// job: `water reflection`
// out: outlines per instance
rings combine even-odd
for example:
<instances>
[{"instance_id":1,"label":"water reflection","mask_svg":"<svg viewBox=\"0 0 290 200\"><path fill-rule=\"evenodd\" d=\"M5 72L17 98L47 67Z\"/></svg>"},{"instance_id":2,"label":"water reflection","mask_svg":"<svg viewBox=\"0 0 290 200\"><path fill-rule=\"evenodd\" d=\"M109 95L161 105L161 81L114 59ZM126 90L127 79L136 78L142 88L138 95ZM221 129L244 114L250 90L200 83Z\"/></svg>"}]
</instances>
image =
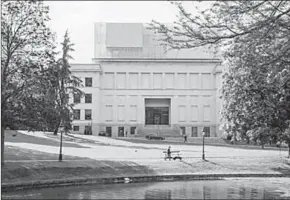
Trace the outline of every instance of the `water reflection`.
<instances>
[{"instance_id":1,"label":"water reflection","mask_svg":"<svg viewBox=\"0 0 290 200\"><path fill-rule=\"evenodd\" d=\"M146 190L145 193L145 198L143 199L156 199L157 196L158 198L159 199L171 199L171 190L168 189L166 190L152 189L154 190Z\"/></svg>"},{"instance_id":2,"label":"water reflection","mask_svg":"<svg viewBox=\"0 0 290 200\"><path fill-rule=\"evenodd\" d=\"M84 186L61 188L54 188L6 193L2 193L2 199L290 199L290 194L289 190L290 186L290 178L265 178L244 178L242 179L235 179L199 181L160 182L158 183L140 183L105 185Z\"/></svg>"}]
</instances>

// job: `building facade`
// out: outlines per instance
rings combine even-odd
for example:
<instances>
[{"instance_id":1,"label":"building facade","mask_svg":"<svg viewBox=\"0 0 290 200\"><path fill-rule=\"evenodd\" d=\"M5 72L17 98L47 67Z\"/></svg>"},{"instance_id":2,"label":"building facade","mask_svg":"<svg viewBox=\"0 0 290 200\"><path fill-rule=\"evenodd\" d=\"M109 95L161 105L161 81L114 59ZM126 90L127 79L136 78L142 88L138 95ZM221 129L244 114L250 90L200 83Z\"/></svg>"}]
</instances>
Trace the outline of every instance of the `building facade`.
<instances>
[{"instance_id":1,"label":"building facade","mask_svg":"<svg viewBox=\"0 0 290 200\"><path fill-rule=\"evenodd\" d=\"M190 137L200 137L204 126L207 137L219 137L221 134L219 130L221 101L219 89L221 85L221 63L213 49L205 48L201 49L178 51L168 51L161 46L158 40L160 36L149 31L143 23L96 23L95 28L94 56L92 64L72 64L72 72L84 81L82 89L86 95L82 98L75 97L71 98L76 104L74 112L73 132L85 134L85 130L91 130L92 134L96 135L101 131L106 131L111 137L138 136L143 136L149 133L156 133L166 136L178 136L185 133Z\"/></svg>"}]
</instances>

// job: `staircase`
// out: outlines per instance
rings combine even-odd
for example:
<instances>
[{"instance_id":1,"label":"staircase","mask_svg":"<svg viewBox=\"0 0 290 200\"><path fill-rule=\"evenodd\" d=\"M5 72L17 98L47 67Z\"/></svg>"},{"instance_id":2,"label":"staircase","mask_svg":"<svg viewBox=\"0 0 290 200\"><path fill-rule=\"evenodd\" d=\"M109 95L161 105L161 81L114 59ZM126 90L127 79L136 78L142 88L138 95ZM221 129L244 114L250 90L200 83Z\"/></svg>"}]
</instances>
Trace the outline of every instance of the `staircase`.
<instances>
[{"instance_id":1,"label":"staircase","mask_svg":"<svg viewBox=\"0 0 290 200\"><path fill-rule=\"evenodd\" d=\"M158 134L158 132L160 136L169 137L181 137L180 132L180 130L175 128L175 127L170 126L166 125L146 125L146 126L138 128L138 135L135 136L140 137L146 137L144 136L151 133Z\"/></svg>"}]
</instances>

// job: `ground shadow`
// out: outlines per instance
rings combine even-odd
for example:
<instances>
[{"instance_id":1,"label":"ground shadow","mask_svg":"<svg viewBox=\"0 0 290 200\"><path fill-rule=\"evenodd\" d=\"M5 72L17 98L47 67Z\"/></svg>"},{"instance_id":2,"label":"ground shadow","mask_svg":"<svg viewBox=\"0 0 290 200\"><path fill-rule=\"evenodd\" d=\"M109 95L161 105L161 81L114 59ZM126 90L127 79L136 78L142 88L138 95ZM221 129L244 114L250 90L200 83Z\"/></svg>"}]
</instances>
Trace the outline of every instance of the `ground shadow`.
<instances>
[{"instance_id":1,"label":"ground shadow","mask_svg":"<svg viewBox=\"0 0 290 200\"><path fill-rule=\"evenodd\" d=\"M210 163L214 165L220 166L222 166L214 162L210 161L206 159L204 159L204 161Z\"/></svg>"},{"instance_id":2,"label":"ground shadow","mask_svg":"<svg viewBox=\"0 0 290 200\"><path fill-rule=\"evenodd\" d=\"M219 164L211 161L210 161L206 159L199 161L195 163L189 163L182 160L180 161L183 163L187 165L192 167L196 167L196 164L202 162L206 162L214 165L224 167Z\"/></svg>"},{"instance_id":3,"label":"ground shadow","mask_svg":"<svg viewBox=\"0 0 290 200\"><path fill-rule=\"evenodd\" d=\"M11 130L6 130L5 133L5 142L18 143L28 143L40 145L44 145L58 147L59 145L59 141L51 140L52 139L40 138L24 134L20 132ZM82 146L77 144L69 143L63 140L63 147L83 148L90 148L88 147Z\"/></svg>"},{"instance_id":4,"label":"ground shadow","mask_svg":"<svg viewBox=\"0 0 290 200\"><path fill-rule=\"evenodd\" d=\"M270 168L274 171L279 172L282 174L286 174L290 175L290 162L286 163L285 162L286 166L284 167L280 167Z\"/></svg>"}]
</instances>

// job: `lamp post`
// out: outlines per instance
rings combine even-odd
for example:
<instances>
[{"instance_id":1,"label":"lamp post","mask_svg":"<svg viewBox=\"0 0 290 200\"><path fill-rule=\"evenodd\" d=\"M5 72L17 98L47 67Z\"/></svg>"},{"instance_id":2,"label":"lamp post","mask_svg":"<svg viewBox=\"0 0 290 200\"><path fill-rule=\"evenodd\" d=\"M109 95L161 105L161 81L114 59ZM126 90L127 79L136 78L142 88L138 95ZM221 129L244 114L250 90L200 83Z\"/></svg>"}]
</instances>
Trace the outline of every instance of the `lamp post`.
<instances>
[{"instance_id":1,"label":"lamp post","mask_svg":"<svg viewBox=\"0 0 290 200\"><path fill-rule=\"evenodd\" d=\"M202 159L205 160L204 147L204 145L205 133L203 129L202 133L203 137L203 144L202 155Z\"/></svg>"},{"instance_id":2,"label":"lamp post","mask_svg":"<svg viewBox=\"0 0 290 200\"><path fill-rule=\"evenodd\" d=\"M62 160L62 139L64 128L64 126L62 122L61 123L59 128L61 133L60 142L60 147L59 158L59 162L63 161Z\"/></svg>"}]
</instances>

